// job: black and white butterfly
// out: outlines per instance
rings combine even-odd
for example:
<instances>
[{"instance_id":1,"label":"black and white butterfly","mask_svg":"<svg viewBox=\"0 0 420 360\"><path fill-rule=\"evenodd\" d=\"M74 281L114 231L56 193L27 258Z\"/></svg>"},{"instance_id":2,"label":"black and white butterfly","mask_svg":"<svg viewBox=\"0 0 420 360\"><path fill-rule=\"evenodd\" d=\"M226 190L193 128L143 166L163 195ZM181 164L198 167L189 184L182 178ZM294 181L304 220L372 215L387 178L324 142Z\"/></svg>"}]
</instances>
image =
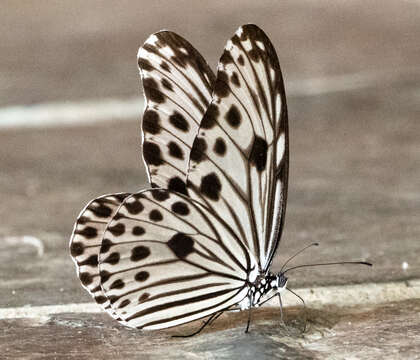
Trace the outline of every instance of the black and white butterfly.
<instances>
[{"instance_id":1,"label":"black and white butterfly","mask_svg":"<svg viewBox=\"0 0 420 360\"><path fill-rule=\"evenodd\" d=\"M206 317L213 319L224 311L251 309L260 305L286 288L287 280L284 270L275 275L269 271L283 231L287 199L289 148L287 106L282 74L274 47L263 31L255 25L243 25L229 41L220 59L216 77L201 55L186 40L171 32L164 31L151 35L138 53L138 62L142 78L146 103L142 127L144 159L152 188L133 194L122 193L102 196L89 203L78 217L70 243L70 249L83 285L99 304L116 319L127 326L143 329L160 329L178 325Z\"/></svg>"}]
</instances>

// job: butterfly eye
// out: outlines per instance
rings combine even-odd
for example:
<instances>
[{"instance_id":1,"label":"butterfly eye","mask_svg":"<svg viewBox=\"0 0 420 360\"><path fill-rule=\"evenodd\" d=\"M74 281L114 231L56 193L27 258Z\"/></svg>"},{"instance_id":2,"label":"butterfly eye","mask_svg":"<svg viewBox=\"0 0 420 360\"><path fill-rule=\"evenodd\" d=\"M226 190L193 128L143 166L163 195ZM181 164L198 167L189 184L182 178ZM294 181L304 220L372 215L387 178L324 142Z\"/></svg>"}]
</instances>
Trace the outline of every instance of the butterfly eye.
<instances>
[{"instance_id":1,"label":"butterfly eye","mask_svg":"<svg viewBox=\"0 0 420 360\"><path fill-rule=\"evenodd\" d=\"M286 285L288 280L283 274L279 274L277 277L277 286L279 289L283 289Z\"/></svg>"}]
</instances>

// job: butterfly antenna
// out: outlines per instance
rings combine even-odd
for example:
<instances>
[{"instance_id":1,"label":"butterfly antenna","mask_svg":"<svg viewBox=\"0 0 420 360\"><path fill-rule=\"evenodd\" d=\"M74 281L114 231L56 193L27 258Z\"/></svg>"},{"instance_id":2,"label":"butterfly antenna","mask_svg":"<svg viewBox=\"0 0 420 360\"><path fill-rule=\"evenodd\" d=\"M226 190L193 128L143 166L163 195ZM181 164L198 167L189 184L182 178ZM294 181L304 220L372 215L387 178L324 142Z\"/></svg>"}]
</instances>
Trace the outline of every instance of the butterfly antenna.
<instances>
[{"instance_id":1,"label":"butterfly antenna","mask_svg":"<svg viewBox=\"0 0 420 360\"><path fill-rule=\"evenodd\" d=\"M372 266L372 263L367 262L363 261L346 261L342 262L337 262L323 263L307 264L295 266L287 269L282 273L284 274L288 272L288 271L300 268L307 267L319 266L332 265L354 264Z\"/></svg>"},{"instance_id":2,"label":"butterfly antenna","mask_svg":"<svg viewBox=\"0 0 420 360\"><path fill-rule=\"evenodd\" d=\"M302 249L300 250L287 260L283 265L280 271L281 274L283 270L288 263L298 255L310 247L314 246L318 246L320 244L316 242L315 242L306 246Z\"/></svg>"}]
</instances>

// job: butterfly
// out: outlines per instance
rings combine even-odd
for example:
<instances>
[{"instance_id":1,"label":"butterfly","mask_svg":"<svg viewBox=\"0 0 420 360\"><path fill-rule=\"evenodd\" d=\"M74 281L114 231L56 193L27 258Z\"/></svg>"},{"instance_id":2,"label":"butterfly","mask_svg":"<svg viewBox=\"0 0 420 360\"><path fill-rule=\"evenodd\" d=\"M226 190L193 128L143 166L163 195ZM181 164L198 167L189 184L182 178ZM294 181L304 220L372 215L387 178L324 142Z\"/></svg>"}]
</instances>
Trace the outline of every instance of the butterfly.
<instances>
[{"instance_id":1,"label":"butterfly","mask_svg":"<svg viewBox=\"0 0 420 360\"><path fill-rule=\"evenodd\" d=\"M162 31L151 35L138 51L138 63L142 79L146 104L142 124L143 156L151 187L134 194L122 193L101 196L91 201L78 216L70 242L70 250L82 285L107 312L122 324L139 329L163 329L207 317L208 323L227 310L250 310L261 305L272 297L280 295L287 285L286 269L276 274L269 271L283 232L287 200L289 153L288 119L285 89L277 54L267 35L257 25L249 24L240 27L227 43L214 74L204 59L190 43L171 31Z\"/></svg>"}]
</instances>

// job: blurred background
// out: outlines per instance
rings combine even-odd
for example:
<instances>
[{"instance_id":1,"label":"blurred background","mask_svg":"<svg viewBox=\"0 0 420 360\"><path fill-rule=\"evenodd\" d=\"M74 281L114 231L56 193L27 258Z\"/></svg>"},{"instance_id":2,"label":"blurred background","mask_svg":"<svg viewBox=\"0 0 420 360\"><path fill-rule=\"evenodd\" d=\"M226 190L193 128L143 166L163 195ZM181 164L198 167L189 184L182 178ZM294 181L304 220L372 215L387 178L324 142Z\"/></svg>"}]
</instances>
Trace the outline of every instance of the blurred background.
<instances>
[{"instance_id":1,"label":"blurred background","mask_svg":"<svg viewBox=\"0 0 420 360\"><path fill-rule=\"evenodd\" d=\"M146 187L147 179L141 158L140 125L143 104L136 60L137 50L151 33L165 28L181 34L200 51L214 70L227 40L243 23L255 23L265 30L277 49L283 72L288 99L291 145L289 199L285 230L274 266L275 271L294 252L315 240L322 245L303 254L295 263L363 259L374 262L374 268L342 267L312 269L294 273L289 284L293 287L414 279L420 275L419 253L420 165L420 1L367 1L276 1L118 1L24 1L2 0L0 20L0 307L53 304L92 301L81 288L68 252L68 242L76 216L89 200L102 194L124 191L134 192Z\"/></svg>"}]
</instances>

